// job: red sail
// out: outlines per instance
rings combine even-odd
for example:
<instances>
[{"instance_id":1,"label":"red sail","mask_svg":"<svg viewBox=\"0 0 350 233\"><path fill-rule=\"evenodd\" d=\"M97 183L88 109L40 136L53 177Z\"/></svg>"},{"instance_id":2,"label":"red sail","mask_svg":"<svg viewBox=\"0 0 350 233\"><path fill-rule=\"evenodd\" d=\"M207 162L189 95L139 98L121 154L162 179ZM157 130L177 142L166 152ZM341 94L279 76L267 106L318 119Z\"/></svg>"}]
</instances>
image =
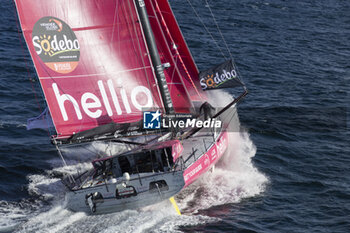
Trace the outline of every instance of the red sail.
<instances>
[{"instance_id":1,"label":"red sail","mask_svg":"<svg viewBox=\"0 0 350 233\"><path fill-rule=\"evenodd\" d=\"M175 18L167 0L145 0L147 10L154 35L155 36L162 63L170 63L170 68L164 70L171 96L176 112L185 112L192 106L192 101L202 101L206 97L199 84L198 71L190 52L185 41Z\"/></svg>"},{"instance_id":2,"label":"red sail","mask_svg":"<svg viewBox=\"0 0 350 233\"><path fill-rule=\"evenodd\" d=\"M112 122L133 122L141 119L142 108L162 106L147 48L133 0L16 0L17 9L24 36L43 89L57 133L61 136L66 136ZM190 71L195 69L193 63Z\"/></svg>"}]
</instances>

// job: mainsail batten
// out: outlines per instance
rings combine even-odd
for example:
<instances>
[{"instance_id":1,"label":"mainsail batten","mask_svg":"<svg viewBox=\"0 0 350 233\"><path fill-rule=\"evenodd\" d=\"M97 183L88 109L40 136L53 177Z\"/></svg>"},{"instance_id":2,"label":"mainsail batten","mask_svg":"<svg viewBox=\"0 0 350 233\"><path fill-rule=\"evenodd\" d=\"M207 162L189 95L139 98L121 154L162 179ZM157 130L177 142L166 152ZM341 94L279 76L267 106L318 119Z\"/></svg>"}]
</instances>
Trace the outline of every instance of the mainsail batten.
<instances>
[{"instance_id":1,"label":"mainsail batten","mask_svg":"<svg viewBox=\"0 0 350 233\"><path fill-rule=\"evenodd\" d=\"M154 77L154 73L135 8L133 0L123 1L73 1L52 0L44 1L33 1L15 0L23 33L34 63L47 102L58 134L62 136L69 135L112 122L119 123L126 123L139 121L142 116L142 109L153 107L162 107L161 101Z\"/></svg>"}]
</instances>

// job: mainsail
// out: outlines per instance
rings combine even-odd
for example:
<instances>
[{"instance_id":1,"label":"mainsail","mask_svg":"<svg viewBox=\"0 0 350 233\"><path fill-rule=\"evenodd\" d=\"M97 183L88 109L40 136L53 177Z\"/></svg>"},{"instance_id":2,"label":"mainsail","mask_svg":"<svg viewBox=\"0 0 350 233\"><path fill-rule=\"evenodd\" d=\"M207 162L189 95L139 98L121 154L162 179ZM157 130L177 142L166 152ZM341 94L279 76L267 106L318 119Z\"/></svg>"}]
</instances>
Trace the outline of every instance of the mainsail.
<instances>
[{"instance_id":1,"label":"mainsail","mask_svg":"<svg viewBox=\"0 0 350 233\"><path fill-rule=\"evenodd\" d=\"M135 122L141 119L141 113L144 108L158 107L162 108L162 104L149 55L133 0L91 0L87 1L69 0L15 0L23 33L40 81L58 135L67 136L112 122L121 123Z\"/></svg>"},{"instance_id":2,"label":"mainsail","mask_svg":"<svg viewBox=\"0 0 350 233\"><path fill-rule=\"evenodd\" d=\"M134 0L88 0L84 1L72 0L15 0L20 21L24 36L38 75L57 132L60 137L65 137L112 122L117 123L126 123L135 122L141 119L141 111L147 108L164 108L157 83L154 70L136 8ZM146 0L145 3L161 61L167 67L164 72L175 112L190 112L193 107L193 101L202 101L205 97L200 87L198 79L198 71L167 0Z\"/></svg>"}]
</instances>

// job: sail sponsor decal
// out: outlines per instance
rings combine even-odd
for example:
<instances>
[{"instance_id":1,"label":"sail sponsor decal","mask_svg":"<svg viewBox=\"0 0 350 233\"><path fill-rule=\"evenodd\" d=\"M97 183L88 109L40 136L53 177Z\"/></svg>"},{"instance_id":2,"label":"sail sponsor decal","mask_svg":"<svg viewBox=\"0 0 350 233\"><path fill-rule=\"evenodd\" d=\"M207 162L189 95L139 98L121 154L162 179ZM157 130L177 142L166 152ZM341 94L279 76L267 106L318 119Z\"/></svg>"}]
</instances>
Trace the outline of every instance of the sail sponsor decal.
<instances>
[{"instance_id":1,"label":"sail sponsor decal","mask_svg":"<svg viewBox=\"0 0 350 233\"><path fill-rule=\"evenodd\" d=\"M31 1L17 1L17 8L23 33L51 114L58 137L63 138L91 129L112 123L121 124L127 124L142 121L142 112L149 107L154 108L163 107L156 83L152 66L147 47L140 24L129 25L139 18L134 7L129 8L129 1L121 1L116 9L114 1L104 1L96 7L96 1L80 1L84 9L84 14L78 14L54 9L74 5L74 1L56 1L56 5L49 1L41 1L40 9L32 11L26 11L34 6ZM110 26L118 20L118 29ZM87 15L93 16L94 20L86 20ZM135 41L139 42L135 51ZM131 25L134 30L129 30Z\"/></svg>"},{"instance_id":2,"label":"sail sponsor decal","mask_svg":"<svg viewBox=\"0 0 350 233\"><path fill-rule=\"evenodd\" d=\"M205 71L200 72L199 76L200 82L200 84L203 90L217 89L220 88L234 87L243 86L243 83L239 80L237 70L236 72L235 66L232 60L229 60L225 62L216 66Z\"/></svg>"},{"instance_id":3,"label":"sail sponsor decal","mask_svg":"<svg viewBox=\"0 0 350 233\"><path fill-rule=\"evenodd\" d=\"M68 121L74 114L78 120L83 120L83 112L91 118L100 118L106 110L108 117L112 117L114 115L130 114L135 112L135 110L142 111L143 108L149 108L153 106L153 100L151 91L146 87L141 85L133 87L128 93L124 88L120 88L119 93L115 90L112 79L108 80L106 86L102 80L98 80L96 84L98 88L99 93L85 92L81 93L80 98L76 98L67 93L62 93L59 87L55 82L51 85L62 117L64 121ZM74 110L67 113L67 103L71 103Z\"/></svg>"},{"instance_id":4,"label":"sail sponsor decal","mask_svg":"<svg viewBox=\"0 0 350 233\"><path fill-rule=\"evenodd\" d=\"M79 42L75 34L70 27L70 26L60 19L51 16L47 16L39 19L35 24L33 28L32 35L32 42L36 53L44 63L47 67L56 72L65 74L73 71L77 66L79 61L80 53L80 47Z\"/></svg>"},{"instance_id":5,"label":"sail sponsor decal","mask_svg":"<svg viewBox=\"0 0 350 233\"><path fill-rule=\"evenodd\" d=\"M226 150L228 145L228 139L227 132L223 132L219 137L219 138L215 145L210 148L207 152L207 153L203 155L190 166L185 170L184 174L185 186L187 186L190 184L209 169L215 162L219 160Z\"/></svg>"}]
</instances>

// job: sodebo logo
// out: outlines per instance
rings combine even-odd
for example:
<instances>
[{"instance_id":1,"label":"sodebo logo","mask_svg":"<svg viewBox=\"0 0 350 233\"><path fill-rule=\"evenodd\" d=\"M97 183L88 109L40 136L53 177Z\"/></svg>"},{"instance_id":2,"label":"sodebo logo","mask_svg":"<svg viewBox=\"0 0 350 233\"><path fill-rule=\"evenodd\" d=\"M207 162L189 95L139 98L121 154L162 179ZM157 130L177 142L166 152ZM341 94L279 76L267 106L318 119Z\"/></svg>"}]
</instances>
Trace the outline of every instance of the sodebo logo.
<instances>
[{"instance_id":1,"label":"sodebo logo","mask_svg":"<svg viewBox=\"0 0 350 233\"><path fill-rule=\"evenodd\" d=\"M59 40L57 39L57 35L54 35L51 39L51 36L48 36L44 35L41 37L37 36L33 37L32 41L38 55L41 55L44 51L45 55L47 55L51 56L51 57L63 52L73 51L78 51L80 47L79 48L79 43L77 39L73 41L69 39L68 39L66 35L63 35L63 40Z\"/></svg>"},{"instance_id":2,"label":"sodebo logo","mask_svg":"<svg viewBox=\"0 0 350 233\"><path fill-rule=\"evenodd\" d=\"M230 71L223 70L221 74L220 75L217 71L214 77L214 74L209 75L208 74L206 78L201 78L200 81L201 86L203 90L206 90L208 88L216 88L220 86L222 84L228 81L237 77L237 74L235 70L234 69Z\"/></svg>"},{"instance_id":3,"label":"sodebo logo","mask_svg":"<svg viewBox=\"0 0 350 233\"><path fill-rule=\"evenodd\" d=\"M66 23L59 19L54 17L48 16L40 19L35 23L32 34L32 42L36 52L44 63L51 69L59 73L67 73L71 72L75 69L78 64L80 55L80 49L79 42L75 34L72 30Z\"/></svg>"}]
</instances>

